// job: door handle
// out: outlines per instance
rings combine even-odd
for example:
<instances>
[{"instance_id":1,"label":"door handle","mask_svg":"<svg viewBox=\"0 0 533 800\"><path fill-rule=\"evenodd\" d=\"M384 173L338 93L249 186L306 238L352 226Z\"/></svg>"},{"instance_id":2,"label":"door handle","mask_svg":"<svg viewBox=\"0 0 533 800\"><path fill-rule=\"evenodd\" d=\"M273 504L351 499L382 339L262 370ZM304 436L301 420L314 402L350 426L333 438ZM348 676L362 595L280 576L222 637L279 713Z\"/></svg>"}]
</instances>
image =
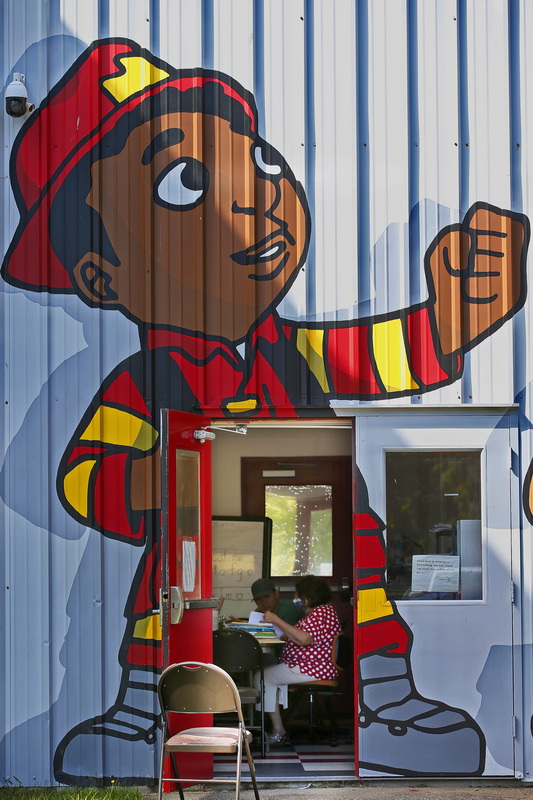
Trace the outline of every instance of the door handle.
<instances>
[{"instance_id":1,"label":"door handle","mask_svg":"<svg viewBox=\"0 0 533 800\"><path fill-rule=\"evenodd\" d=\"M203 599L186 599L184 602L184 606L186 610L197 609L209 609L218 608L219 602L219 598L207 598Z\"/></svg>"},{"instance_id":2,"label":"door handle","mask_svg":"<svg viewBox=\"0 0 533 800\"><path fill-rule=\"evenodd\" d=\"M154 609L153 613L162 615L170 603L170 625L182 623L184 610L205 609L213 609L218 608L219 601L218 598L190 599L184 599L182 587L177 586L172 586L167 590L161 590L160 595L160 609Z\"/></svg>"},{"instance_id":3,"label":"door handle","mask_svg":"<svg viewBox=\"0 0 533 800\"><path fill-rule=\"evenodd\" d=\"M349 602L351 597L351 583L349 577L342 577L341 580L340 592L341 596L341 600L344 602Z\"/></svg>"}]
</instances>

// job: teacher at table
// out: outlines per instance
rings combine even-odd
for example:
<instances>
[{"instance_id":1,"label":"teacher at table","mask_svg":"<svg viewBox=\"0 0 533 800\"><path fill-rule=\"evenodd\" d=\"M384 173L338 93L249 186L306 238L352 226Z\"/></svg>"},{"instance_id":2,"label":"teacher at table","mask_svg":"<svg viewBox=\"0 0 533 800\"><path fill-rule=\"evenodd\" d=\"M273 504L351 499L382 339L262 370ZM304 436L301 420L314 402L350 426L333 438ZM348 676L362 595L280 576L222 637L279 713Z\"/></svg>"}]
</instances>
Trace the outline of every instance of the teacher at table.
<instances>
[{"instance_id":1,"label":"teacher at table","mask_svg":"<svg viewBox=\"0 0 533 800\"><path fill-rule=\"evenodd\" d=\"M323 679L335 679L339 671L333 666L331 655L333 639L341 630L339 619L334 609L330 603L331 593L329 586L323 579L312 575L301 578L296 585L296 593L302 603L306 613L294 626L290 624L271 611L264 611L264 621L276 624L283 632L284 645L280 658L280 663L267 667L264 671L265 689L265 710L269 715L271 721L272 729L269 739L269 744L280 745L284 743L286 734L281 717L280 706L288 707L288 685ZM259 689L259 676L255 675L256 685Z\"/></svg>"}]
</instances>

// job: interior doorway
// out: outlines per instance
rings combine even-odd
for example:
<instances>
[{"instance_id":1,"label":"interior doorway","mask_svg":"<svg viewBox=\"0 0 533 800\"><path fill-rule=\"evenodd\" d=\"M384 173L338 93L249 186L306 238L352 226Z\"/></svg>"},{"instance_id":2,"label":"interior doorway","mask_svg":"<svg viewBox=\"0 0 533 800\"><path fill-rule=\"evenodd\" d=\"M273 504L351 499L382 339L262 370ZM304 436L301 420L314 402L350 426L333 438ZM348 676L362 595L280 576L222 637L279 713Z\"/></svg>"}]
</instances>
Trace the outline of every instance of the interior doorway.
<instances>
[{"instance_id":1,"label":"interior doorway","mask_svg":"<svg viewBox=\"0 0 533 800\"><path fill-rule=\"evenodd\" d=\"M351 455L310 456L278 455L274 457L255 456L241 458L241 491L243 516L266 516L272 519L272 533L269 551L269 575L280 588L280 592L292 598L297 580L304 575L313 574L324 578L332 590L332 602L339 616L344 633L351 635L353 608L351 604L352 590L352 535L351 531L353 482Z\"/></svg>"},{"instance_id":2,"label":"interior doorway","mask_svg":"<svg viewBox=\"0 0 533 800\"><path fill-rule=\"evenodd\" d=\"M281 575L285 569L274 566L269 573L285 599L292 599L296 582L301 574L321 574L331 586L333 594L332 601L343 624L344 632L352 636L353 630L352 582L353 560L352 513L352 451L353 437L351 420L327 421L282 422L277 421L248 423L247 436L219 434L212 446L213 466L213 515L218 516L265 517L265 495L278 506L286 501L299 508L300 524L309 527L315 511L322 537L314 555L308 543L292 541L292 552L298 562L296 572ZM338 699L339 721L343 733L336 748L330 748L330 738L321 738L313 743L299 737L280 762L280 754L273 751L263 764L257 764L258 771L270 780L310 780L354 779L354 717L353 671L351 670L344 697ZM295 499L295 490L305 501L298 503ZM250 592L250 611L254 608Z\"/></svg>"}]
</instances>

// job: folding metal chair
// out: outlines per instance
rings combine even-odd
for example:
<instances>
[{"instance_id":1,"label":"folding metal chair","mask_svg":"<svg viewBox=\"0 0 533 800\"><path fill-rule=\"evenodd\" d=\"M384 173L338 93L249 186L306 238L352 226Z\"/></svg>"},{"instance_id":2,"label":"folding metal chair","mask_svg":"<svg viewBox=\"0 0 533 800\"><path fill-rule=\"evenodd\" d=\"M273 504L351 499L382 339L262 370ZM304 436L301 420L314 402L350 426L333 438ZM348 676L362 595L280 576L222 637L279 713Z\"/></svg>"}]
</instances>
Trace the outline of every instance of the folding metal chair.
<instances>
[{"instance_id":1,"label":"folding metal chair","mask_svg":"<svg viewBox=\"0 0 533 800\"><path fill-rule=\"evenodd\" d=\"M213 664L188 661L169 666L163 672L157 685L162 717L162 740L159 771L158 800L162 800L163 785L167 782L177 783L180 799L184 800L182 783L234 783L236 787L236 800L240 797L243 746L246 755L256 800L260 800L250 745L252 736L245 728L238 688L230 676L222 669ZM236 779L192 777L180 778L174 753L236 753ZM172 735L169 730L169 718L174 714L226 714L231 712L236 713L238 725L231 727L208 726L189 728ZM164 767L167 756L171 759L175 777L163 777Z\"/></svg>"},{"instance_id":2,"label":"folding metal chair","mask_svg":"<svg viewBox=\"0 0 533 800\"><path fill-rule=\"evenodd\" d=\"M253 730L257 728L254 724L254 707L257 702L260 706L261 758L265 758L266 746L264 699L264 685L263 652L261 646L255 636L245 631L229 628L213 631L213 662L231 675L235 676L242 705L248 705L251 711L248 729ZM249 684L248 673L257 671L260 675L260 690Z\"/></svg>"}]
</instances>

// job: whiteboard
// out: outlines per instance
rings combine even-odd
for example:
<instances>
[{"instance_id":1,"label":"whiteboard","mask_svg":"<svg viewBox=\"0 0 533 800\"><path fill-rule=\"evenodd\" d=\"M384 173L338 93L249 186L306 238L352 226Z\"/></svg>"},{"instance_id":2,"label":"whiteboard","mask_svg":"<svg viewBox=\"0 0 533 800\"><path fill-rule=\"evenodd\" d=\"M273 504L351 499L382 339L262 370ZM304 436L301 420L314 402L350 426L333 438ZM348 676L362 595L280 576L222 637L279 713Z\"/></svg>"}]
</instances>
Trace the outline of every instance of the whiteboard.
<instances>
[{"instance_id":1,"label":"whiteboard","mask_svg":"<svg viewBox=\"0 0 533 800\"><path fill-rule=\"evenodd\" d=\"M212 525L213 595L223 601L220 613L224 616L232 616L248 619L251 610L255 608L252 602L251 585L257 578L268 577L269 561L268 557L271 527L270 518L214 517Z\"/></svg>"}]
</instances>

